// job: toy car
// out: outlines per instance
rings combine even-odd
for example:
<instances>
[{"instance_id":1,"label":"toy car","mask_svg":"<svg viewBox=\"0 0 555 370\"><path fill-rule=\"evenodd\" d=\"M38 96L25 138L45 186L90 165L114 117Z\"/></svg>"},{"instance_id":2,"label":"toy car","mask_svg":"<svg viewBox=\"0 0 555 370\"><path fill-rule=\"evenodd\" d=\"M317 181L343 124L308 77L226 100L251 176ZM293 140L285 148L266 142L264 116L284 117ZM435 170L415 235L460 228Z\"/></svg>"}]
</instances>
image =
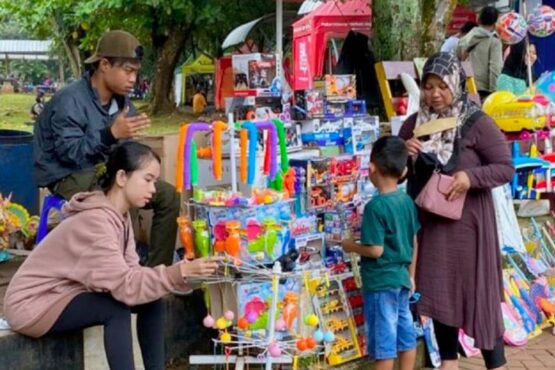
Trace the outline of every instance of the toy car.
<instances>
[{"instance_id":1,"label":"toy car","mask_svg":"<svg viewBox=\"0 0 555 370\"><path fill-rule=\"evenodd\" d=\"M505 91L501 91L490 94L483 104L483 111L494 119L499 128L506 133L539 130L546 128L549 124L550 120L550 105L548 100L542 95L537 95L533 97L516 97L511 92Z\"/></svg>"},{"instance_id":2,"label":"toy car","mask_svg":"<svg viewBox=\"0 0 555 370\"><path fill-rule=\"evenodd\" d=\"M326 303L321 307L322 313L323 314L325 315L336 312L340 311L344 308L338 303L340 302L336 299L334 299Z\"/></svg>"},{"instance_id":3,"label":"toy car","mask_svg":"<svg viewBox=\"0 0 555 370\"><path fill-rule=\"evenodd\" d=\"M327 323L327 328L335 333L336 332L344 330L349 327L348 326L348 322L346 320L342 320L335 318L331 318Z\"/></svg>"},{"instance_id":4,"label":"toy car","mask_svg":"<svg viewBox=\"0 0 555 370\"><path fill-rule=\"evenodd\" d=\"M338 354L346 350L348 350L354 347L354 345L352 341L346 339L345 337L338 335L332 347L331 352L334 354Z\"/></svg>"}]
</instances>

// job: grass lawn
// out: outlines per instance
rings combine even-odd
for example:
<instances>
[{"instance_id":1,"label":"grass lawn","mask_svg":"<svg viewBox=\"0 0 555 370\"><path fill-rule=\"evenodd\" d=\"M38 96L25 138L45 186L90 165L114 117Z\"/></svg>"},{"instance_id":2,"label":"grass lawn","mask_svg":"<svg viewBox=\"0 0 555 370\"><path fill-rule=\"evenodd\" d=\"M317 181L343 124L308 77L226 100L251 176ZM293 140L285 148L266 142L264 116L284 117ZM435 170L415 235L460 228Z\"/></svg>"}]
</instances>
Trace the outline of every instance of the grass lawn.
<instances>
[{"instance_id":1,"label":"grass lawn","mask_svg":"<svg viewBox=\"0 0 555 370\"><path fill-rule=\"evenodd\" d=\"M7 129L28 131L32 131L33 126L25 123L31 122L30 109L34 102L35 95L31 94L0 94L0 129ZM147 131L146 135L160 135L178 132L180 123L185 122L192 122L196 117L189 113L172 113L174 114L155 116L151 117L152 122L151 126ZM147 105L145 101L135 101L134 103L139 110Z\"/></svg>"}]
</instances>

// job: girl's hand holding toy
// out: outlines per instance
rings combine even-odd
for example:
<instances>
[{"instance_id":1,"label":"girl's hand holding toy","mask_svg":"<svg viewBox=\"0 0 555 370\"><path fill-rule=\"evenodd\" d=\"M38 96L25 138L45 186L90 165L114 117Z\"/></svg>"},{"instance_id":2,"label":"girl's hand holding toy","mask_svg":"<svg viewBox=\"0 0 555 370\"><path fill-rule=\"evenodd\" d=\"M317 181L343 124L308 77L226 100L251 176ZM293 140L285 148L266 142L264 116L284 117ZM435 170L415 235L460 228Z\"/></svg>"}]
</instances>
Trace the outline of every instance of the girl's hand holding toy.
<instances>
[{"instance_id":1,"label":"girl's hand holding toy","mask_svg":"<svg viewBox=\"0 0 555 370\"><path fill-rule=\"evenodd\" d=\"M223 261L223 257L207 257L205 258L200 258L190 261L181 261L180 266L181 274L183 278L188 278L198 276L207 276L214 275L219 266L219 262Z\"/></svg>"}]
</instances>

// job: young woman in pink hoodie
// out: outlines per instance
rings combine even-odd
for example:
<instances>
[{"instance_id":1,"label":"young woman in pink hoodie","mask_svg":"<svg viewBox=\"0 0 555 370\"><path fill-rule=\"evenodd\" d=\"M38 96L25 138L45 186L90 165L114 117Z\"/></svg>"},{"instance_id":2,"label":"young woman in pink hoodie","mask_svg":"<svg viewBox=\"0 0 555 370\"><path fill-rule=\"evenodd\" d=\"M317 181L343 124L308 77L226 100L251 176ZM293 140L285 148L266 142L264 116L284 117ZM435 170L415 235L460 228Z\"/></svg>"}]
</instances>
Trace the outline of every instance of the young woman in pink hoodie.
<instances>
[{"instance_id":1,"label":"young woman in pink hoodie","mask_svg":"<svg viewBox=\"0 0 555 370\"><path fill-rule=\"evenodd\" d=\"M76 194L64 208L67 217L33 251L19 269L9 284L4 301L6 319L14 331L33 337L103 325L105 350L110 368L120 370L134 369L130 317L132 312L138 313L137 328L145 369L164 369L164 325L163 306L160 298L173 291L188 290L186 279L193 276L213 275L218 267L218 258L203 258L187 262L179 262L170 266L160 265L153 268L140 266L129 212L131 208L140 208L150 201L155 192L155 183L160 175L160 159L148 146L129 141L116 146L112 151L106 164L107 170L100 184L103 191Z\"/></svg>"}]
</instances>

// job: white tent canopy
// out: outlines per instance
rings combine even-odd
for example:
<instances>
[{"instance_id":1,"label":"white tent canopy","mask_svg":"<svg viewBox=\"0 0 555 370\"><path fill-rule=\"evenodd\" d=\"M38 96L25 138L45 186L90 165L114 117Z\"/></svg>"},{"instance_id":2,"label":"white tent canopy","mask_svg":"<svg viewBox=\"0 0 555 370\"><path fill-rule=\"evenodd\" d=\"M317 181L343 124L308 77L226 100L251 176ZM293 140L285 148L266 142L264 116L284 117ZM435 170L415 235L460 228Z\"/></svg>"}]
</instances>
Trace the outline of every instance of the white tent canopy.
<instances>
[{"instance_id":1,"label":"white tent canopy","mask_svg":"<svg viewBox=\"0 0 555 370\"><path fill-rule=\"evenodd\" d=\"M52 40L0 40L0 59L5 59L14 60L18 59L23 60L42 60L57 59L57 56L51 54Z\"/></svg>"}]
</instances>

